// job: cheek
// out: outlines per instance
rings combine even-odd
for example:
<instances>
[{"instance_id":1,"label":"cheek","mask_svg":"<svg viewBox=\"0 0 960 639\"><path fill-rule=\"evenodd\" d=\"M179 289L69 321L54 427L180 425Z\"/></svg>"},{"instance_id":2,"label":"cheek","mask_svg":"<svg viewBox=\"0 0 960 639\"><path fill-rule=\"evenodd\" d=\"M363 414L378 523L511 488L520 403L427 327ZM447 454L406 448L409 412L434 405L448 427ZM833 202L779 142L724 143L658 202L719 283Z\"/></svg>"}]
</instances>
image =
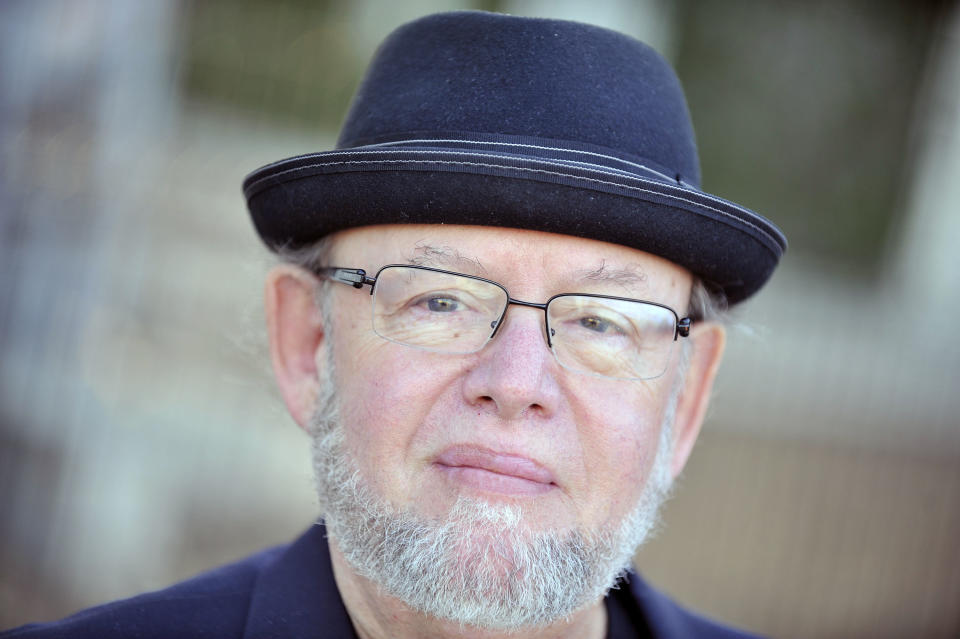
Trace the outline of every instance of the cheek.
<instances>
[{"instance_id":1,"label":"cheek","mask_svg":"<svg viewBox=\"0 0 960 639\"><path fill-rule=\"evenodd\" d=\"M447 386L450 375L445 375L443 362L434 355L429 363L419 361L432 355L387 342L374 335L370 340L365 339L354 341L348 350L338 349L344 357L336 357L340 409L346 437L346 442L364 477L379 494L395 504L403 502L404 496L412 490L416 468L411 446L429 411Z\"/></svg>"},{"instance_id":2,"label":"cheek","mask_svg":"<svg viewBox=\"0 0 960 639\"><path fill-rule=\"evenodd\" d=\"M587 427L581 429L582 444L590 478L591 492L594 497L603 495L605 499L595 499L596 517L602 519L617 519L633 508L649 478L659 446L661 425L666 397L659 386L646 385L641 388L608 384L603 393L601 403L593 401L592 408L581 403L581 414L590 414L589 419L582 421Z\"/></svg>"}]
</instances>

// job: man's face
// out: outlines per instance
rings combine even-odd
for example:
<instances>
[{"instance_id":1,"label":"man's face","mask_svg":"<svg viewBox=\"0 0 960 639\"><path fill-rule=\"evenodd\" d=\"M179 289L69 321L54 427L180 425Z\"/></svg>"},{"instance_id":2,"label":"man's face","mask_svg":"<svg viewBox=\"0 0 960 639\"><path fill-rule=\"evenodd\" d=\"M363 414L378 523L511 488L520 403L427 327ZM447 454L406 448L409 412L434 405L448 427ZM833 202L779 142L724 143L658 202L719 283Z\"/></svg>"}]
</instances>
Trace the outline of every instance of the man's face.
<instances>
[{"instance_id":1,"label":"man's face","mask_svg":"<svg viewBox=\"0 0 960 639\"><path fill-rule=\"evenodd\" d=\"M333 284L331 344L344 448L372 493L397 510L412 511L427 519L442 519L460 498L518 506L529 531L601 531L615 528L637 504L649 480L657 451L664 415L677 382L678 346L665 375L646 381L616 380L573 372L557 364L546 343L543 310L511 305L496 337L479 352L463 356L433 353L386 341L371 331L371 297L364 292ZM630 248L572 237L509 229L444 226L398 226L355 229L337 235L329 264L364 269L371 274L387 263L412 263L481 276L504 284L512 298L541 303L557 293L596 293L659 302L684 313L692 281L687 271L662 259Z\"/></svg>"},{"instance_id":2,"label":"man's face","mask_svg":"<svg viewBox=\"0 0 960 639\"><path fill-rule=\"evenodd\" d=\"M283 395L295 419L313 435L318 490L338 579L367 578L373 589L433 618L495 630L548 625L597 605L655 524L658 508L695 439L723 345L722 328L701 327L686 376L679 372L680 347L677 343L662 375L642 382L574 372L558 364L547 346L543 309L511 304L493 339L477 353L453 355L420 350L383 339L374 332L370 293L331 283L322 321L314 305L315 279L298 269L279 267L268 278L267 301L274 365ZM643 299L685 312L692 278L686 271L650 254L590 240L511 229L409 225L358 229L335 235L327 264L344 268L363 268L372 275L385 264L414 264L479 276L505 284L513 299L539 304L559 293L576 293ZM377 317L391 320L380 328L400 339L437 339L437 324L405 318L480 307L475 284L406 297L414 279L399 279L396 272ZM627 338L611 316L595 311L559 319L558 330L584 329L605 334L598 352L595 332L576 346L577 364L610 370L642 361L621 356L630 349L608 347ZM444 318L443 328L469 325L470 314ZM443 339L467 339L464 334L451 330Z\"/></svg>"}]
</instances>

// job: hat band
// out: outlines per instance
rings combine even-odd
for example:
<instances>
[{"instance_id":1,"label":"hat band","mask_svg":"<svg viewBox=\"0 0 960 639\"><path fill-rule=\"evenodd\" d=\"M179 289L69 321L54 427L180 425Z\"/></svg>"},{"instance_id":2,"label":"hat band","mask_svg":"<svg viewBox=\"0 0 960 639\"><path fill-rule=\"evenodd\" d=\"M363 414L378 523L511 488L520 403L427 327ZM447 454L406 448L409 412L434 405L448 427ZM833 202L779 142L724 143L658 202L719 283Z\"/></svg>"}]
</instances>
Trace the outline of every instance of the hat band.
<instances>
[{"instance_id":1,"label":"hat band","mask_svg":"<svg viewBox=\"0 0 960 639\"><path fill-rule=\"evenodd\" d=\"M561 161L609 170L619 170L627 174L641 173L666 182L672 182L687 188L697 188L696 184L685 181L681 175L667 167L646 158L597 145L548 138L490 133L432 132L409 132L374 138L364 138L338 144L337 150L353 150L395 147L434 149L449 149L467 152L476 151L486 151L526 157L537 157L553 161Z\"/></svg>"}]
</instances>

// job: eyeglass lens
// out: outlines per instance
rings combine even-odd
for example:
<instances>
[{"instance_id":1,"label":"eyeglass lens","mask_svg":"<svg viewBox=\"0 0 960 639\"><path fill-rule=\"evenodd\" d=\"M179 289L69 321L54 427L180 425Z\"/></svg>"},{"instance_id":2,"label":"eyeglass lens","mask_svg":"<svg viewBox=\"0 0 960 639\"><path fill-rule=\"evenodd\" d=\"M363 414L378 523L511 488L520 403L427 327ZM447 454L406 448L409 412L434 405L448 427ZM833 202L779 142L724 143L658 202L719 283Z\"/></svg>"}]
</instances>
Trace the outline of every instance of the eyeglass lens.
<instances>
[{"instance_id":1,"label":"eyeglass lens","mask_svg":"<svg viewBox=\"0 0 960 639\"><path fill-rule=\"evenodd\" d=\"M465 354L479 351L492 336L508 305L508 294L499 284L464 275L416 267L390 266L379 271L373 293L373 327L376 333L387 340L435 352ZM645 302L590 295L565 294L553 298L547 306L547 326L554 356L566 368L613 378L647 379L659 376L665 371L674 342L677 318L669 309Z\"/></svg>"}]
</instances>

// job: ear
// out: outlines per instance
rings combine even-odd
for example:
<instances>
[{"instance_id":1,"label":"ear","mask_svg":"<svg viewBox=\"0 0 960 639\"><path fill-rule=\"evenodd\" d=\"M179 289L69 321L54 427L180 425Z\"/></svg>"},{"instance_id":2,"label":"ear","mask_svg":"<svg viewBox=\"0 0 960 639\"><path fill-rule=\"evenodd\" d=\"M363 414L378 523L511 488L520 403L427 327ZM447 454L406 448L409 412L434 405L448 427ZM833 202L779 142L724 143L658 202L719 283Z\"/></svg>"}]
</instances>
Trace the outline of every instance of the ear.
<instances>
[{"instance_id":1,"label":"ear","mask_svg":"<svg viewBox=\"0 0 960 639\"><path fill-rule=\"evenodd\" d=\"M686 338L692 340L691 358L678 402L673 434L673 454L671 468L671 477L676 478L684 468L700 431L705 415L714 381L721 361L727 336L724 327L716 323L706 322L692 326L690 337Z\"/></svg>"},{"instance_id":2,"label":"ear","mask_svg":"<svg viewBox=\"0 0 960 639\"><path fill-rule=\"evenodd\" d=\"M319 387L319 374L316 355L323 342L325 332L321 313L315 302L318 283L317 278L306 270L290 265L278 265L268 273L265 289L265 306L272 364L277 383L285 403L292 417L301 428L306 428L314 409Z\"/></svg>"}]
</instances>

